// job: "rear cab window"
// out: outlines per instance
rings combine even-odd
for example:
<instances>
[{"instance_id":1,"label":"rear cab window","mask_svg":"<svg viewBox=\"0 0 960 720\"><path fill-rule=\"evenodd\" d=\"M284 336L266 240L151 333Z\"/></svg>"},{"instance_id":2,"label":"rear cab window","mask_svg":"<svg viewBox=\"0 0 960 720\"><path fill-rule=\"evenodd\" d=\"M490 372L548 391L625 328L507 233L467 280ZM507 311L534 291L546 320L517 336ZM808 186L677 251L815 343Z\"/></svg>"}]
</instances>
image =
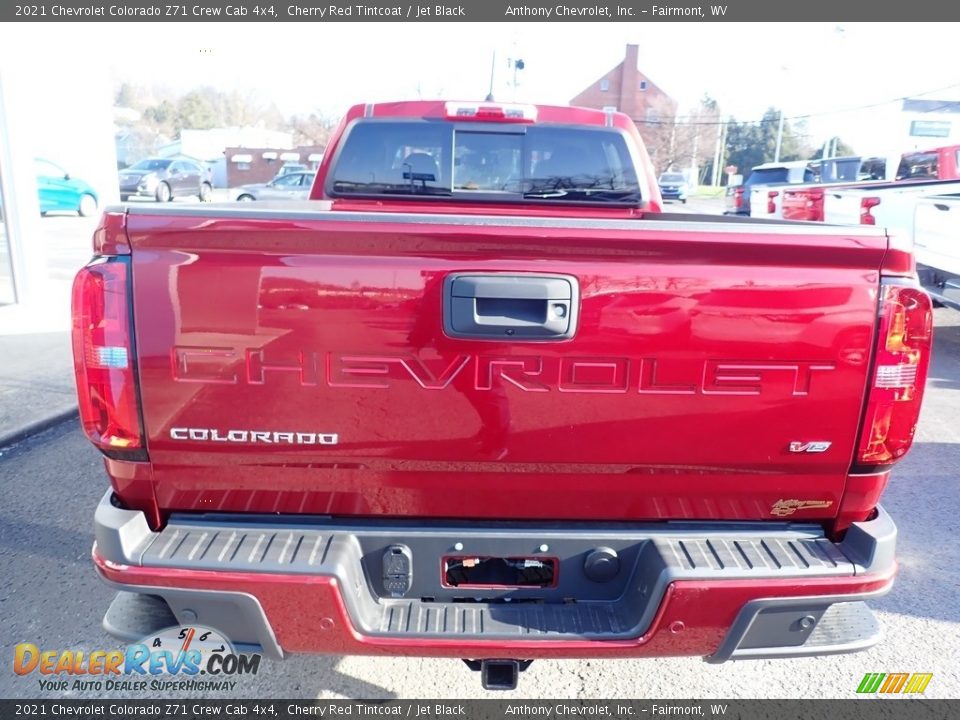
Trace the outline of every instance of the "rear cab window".
<instances>
[{"instance_id":1,"label":"rear cab window","mask_svg":"<svg viewBox=\"0 0 960 720\"><path fill-rule=\"evenodd\" d=\"M857 177L858 180L882 180L886 179L887 165L885 158L869 158L864 160L859 170Z\"/></svg>"},{"instance_id":2,"label":"rear cab window","mask_svg":"<svg viewBox=\"0 0 960 720\"><path fill-rule=\"evenodd\" d=\"M273 186L289 187L300 186L303 177L299 174L293 173L288 173L277 178L272 181Z\"/></svg>"},{"instance_id":3,"label":"rear cab window","mask_svg":"<svg viewBox=\"0 0 960 720\"><path fill-rule=\"evenodd\" d=\"M356 121L347 132L327 181L327 193L333 197L424 197L499 202L573 203L639 205L642 200L635 165L624 135L617 129L547 124L531 125L419 120L368 119Z\"/></svg>"},{"instance_id":4,"label":"rear cab window","mask_svg":"<svg viewBox=\"0 0 960 720\"><path fill-rule=\"evenodd\" d=\"M898 168L896 180L908 179L939 179L938 155L935 151L930 153L913 153L904 156Z\"/></svg>"},{"instance_id":5,"label":"rear cab window","mask_svg":"<svg viewBox=\"0 0 960 720\"><path fill-rule=\"evenodd\" d=\"M685 183L685 178L682 174L678 173L666 173L661 175L659 179L659 183Z\"/></svg>"},{"instance_id":6,"label":"rear cab window","mask_svg":"<svg viewBox=\"0 0 960 720\"><path fill-rule=\"evenodd\" d=\"M800 168L775 167L757 169L752 172L744 184L745 186L760 185L789 184L802 182L807 183L817 183L817 176L810 167Z\"/></svg>"},{"instance_id":7,"label":"rear cab window","mask_svg":"<svg viewBox=\"0 0 960 720\"><path fill-rule=\"evenodd\" d=\"M784 168L755 169L749 176L744 184L746 186L755 185L778 184L786 183L788 179L788 170Z\"/></svg>"},{"instance_id":8,"label":"rear cab window","mask_svg":"<svg viewBox=\"0 0 960 720\"><path fill-rule=\"evenodd\" d=\"M823 182L841 182L856 181L861 167L861 161L859 158L837 161L834 165L834 171L831 178Z\"/></svg>"},{"instance_id":9,"label":"rear cab window","mask_svg":"<svg viewBox=\"0 0 960 720\"><path fill-rule=\"evenodd\" d=\"M812 174L811 182L824 184L851 181L856 181L861 167L861 158L829 158L810 163L807 168Z\"/></svg>"}]
</instances>

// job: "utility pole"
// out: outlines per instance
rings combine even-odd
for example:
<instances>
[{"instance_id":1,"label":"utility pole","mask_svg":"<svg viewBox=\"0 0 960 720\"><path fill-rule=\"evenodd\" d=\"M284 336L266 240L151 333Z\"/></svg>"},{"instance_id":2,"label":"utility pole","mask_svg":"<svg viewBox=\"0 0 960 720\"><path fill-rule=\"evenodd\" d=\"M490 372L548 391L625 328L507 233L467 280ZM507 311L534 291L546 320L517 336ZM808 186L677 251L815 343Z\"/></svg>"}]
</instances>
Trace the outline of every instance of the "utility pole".
<instances>
[{"instance_id":1,"label":"utility pole","mask_svg":"<svg viewBox=\"0 0 960 720\"><path fill-rule=\"evenodd\" d=\"M486 102L494 102L494 85L495 79L496 57L496 51L494 51L492 57L490 77L489 91L486 98Z\"/></svg>"},{"instance_id":2,"label":"utility pole","mask_svg":"<svg viewBox=\"0 0 960 720\"><path fill-rule=\"evenodd\" d=\"M690 173L691 181L699 187L700 183L698 161L700 126L699 122L700 118L700 113L698 109L693 124L694 136L693 149L691 158Z\"/></svg>"},{"instance_id":3,"label":"utility pole","mask_svg":"<svg viewBox=\"0 0 960 720\"><path fill-rule=\"evenodd\" d=\"M732 117L728 117L722 128L722 136L720 156L720 161L718 164L718 169L721 174L726 163L726 146L728 139L729 127ZM722 176L719 176L718 183L722 185Z\"/></svg>"},{"instance_id":4,"label":"utility pole","mask_svg":"<svg viewBox=\"0 0 960 720\"><path fill-rule=\"evenodd\" d=\"M782 108L780 110L777 136L776 141L775 155L774 162L779 162L781 150L784 126L784 112Z\"/></svg>"},{"instance_id":5,"label":"utility pole","mask_svg":"<svg viewBox=\"0 0 960 720\"><path fill-rule=\"evenodd\" d=\"M781 152L785 117L782 101L779 114L778 129L776 143L774 162L779 162ZM781 79L784 81L790 76L790 68L786 66L780 66Z\"/></svg>"},{"instance_id":6,"label":"utility pole","mask_svg":"<svg viewBox=\"0 0 960 720\"><path fill-rule=\"evenodd\" d=\"M713 177L710 184L716 187L720 184L720 164L723 159L723 137L726 133L727 129L727 123L719 121L721 116L717 115L717 149L713 156Z\"/></svg>"},{"instance_id":7,"label":"utility pole","mask_svg":"<svg viewBox=\"0 0 960 720\"><path fill-rule=\"evenodd\" d=\"M677 122L677 117L675 112L672 124L668 152L668 164L660 170L663 171L672 169L676 158L676 154L675 150L676 144Z\"/></svg>"}]
</instances>

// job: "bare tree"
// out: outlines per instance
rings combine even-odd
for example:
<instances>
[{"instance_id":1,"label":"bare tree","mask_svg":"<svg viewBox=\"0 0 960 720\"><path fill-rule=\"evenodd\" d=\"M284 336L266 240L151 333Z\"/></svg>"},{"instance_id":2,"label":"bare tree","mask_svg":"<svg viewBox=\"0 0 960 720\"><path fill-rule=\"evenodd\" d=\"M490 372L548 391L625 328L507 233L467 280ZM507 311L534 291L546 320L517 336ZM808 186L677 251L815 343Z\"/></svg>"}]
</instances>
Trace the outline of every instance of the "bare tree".
<instances>
[{"instance_id":1,"label":"bare tree","mask_svg":"<svg viewBox=\"0 0 960 720\"><path fill-rule=\"evenodd\" d=\"M668 98L660 97L652 101L647 111L646 118L637 121L638 128L652 161L658 172L669 167L674 161L676 145L676 129L677 123L675 103Z\"/></svg>"},{"instance_id":2,"label":"bare tree","mask_svg":"<svg viewBox=\"0 0 960 720\"><path fill-rule=\"evenodd\" d=\"M717 103L706 95L698 105L678 116L674 103L665 99L660 99L652 104L646 120L638 123L639 128L658 173L668 169L699 169L711 158L715 150L720 123Z\"/></svg>"},{"instance_id":3,"label":"bare tree","mask_svg":"<svg viewBox=\"0 0 960 720\"><path fill-rule=\"evenodd\" d=\"M289 117L287 124L293 135L295 145L309 145L326 146L338 122L336 118L316 112L308 115L297 115Z\"/></svg>"}]
</instances>

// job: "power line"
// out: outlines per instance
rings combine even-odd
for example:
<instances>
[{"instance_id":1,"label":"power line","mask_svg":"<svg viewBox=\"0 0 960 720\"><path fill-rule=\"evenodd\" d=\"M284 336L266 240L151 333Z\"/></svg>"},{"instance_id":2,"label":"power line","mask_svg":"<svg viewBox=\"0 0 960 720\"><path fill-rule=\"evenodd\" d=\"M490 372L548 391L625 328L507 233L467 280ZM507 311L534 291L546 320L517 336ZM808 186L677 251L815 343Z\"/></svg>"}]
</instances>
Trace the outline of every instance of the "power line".
<instances>
[{"instance_id":1,"label":"power line","mask_svg":"<svg viewBox=\"0 0 960 720\"><path fill-rule=\"evenodd\" d=\"M955 88L960 87L960 82L942 87L878 102L832 111L805 114L785 117L785 121L801 120L818 117L829 116L881 107L911 99ZM686 115L664 120L649 119L635 120L638 124L655 125L666 125L676 123L693 126L710 126L714 127L732 122L742 125L760 125L779 122L779 116L770 119L764 118L758 120L704 121L690 121L686 118L694 118L699 116ZM948 101L923 113L935 112L954 104L954 101Z\"/></svg>"}]
</instances>

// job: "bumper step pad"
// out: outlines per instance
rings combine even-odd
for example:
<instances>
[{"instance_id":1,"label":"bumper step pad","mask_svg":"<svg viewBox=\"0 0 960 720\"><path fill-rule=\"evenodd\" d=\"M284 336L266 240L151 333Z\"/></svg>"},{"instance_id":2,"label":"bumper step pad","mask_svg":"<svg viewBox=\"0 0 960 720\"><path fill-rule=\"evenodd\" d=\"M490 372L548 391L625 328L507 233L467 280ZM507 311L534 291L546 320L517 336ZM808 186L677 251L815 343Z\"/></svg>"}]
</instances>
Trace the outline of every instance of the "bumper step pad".
<instances>
[{"instance_id":1,"label":"bumper step pad","mask_svg":"<svg viewBox=\"0 0 960 720\"><path fill-rule=\"evenodd\" d=\"M650 627L670 584L683 581L798 580L841 578L882 571L893 562L894 525L882 510L876 520L855 526L844 543L836 544L823 537L820 526L795 523L673 522L624 525L459 525L363 522L345 523L323 518L242 518L216 515L176 516L159 533L148 530L140 514L115 507L107 496L99 505L96 524L98 552L109 561L148 568L239 573L326 576L337 579L353 627L363 635L383 638L482 640L619 640L640 638ZM780 598L748 602L716 659L763 656L787 643L787 654L859 644L878 638L879 627L867 607L847 596L825 600L816 596L797 600ZM447 586L443 582L443 558L552 557L557 567L556 581L548 587ZM253 596L236 592L237 618L259 623L262 610ZM198 605L196 594L187 606L181 590L155 588L175 612ZM387 574L386 552L400 553L408 572L399 584ZM611 576L591 574L589 559L600 554L617 565ZM113 616L137 617L136 607L124 600ZM216 617L229 615L220 597ZM121 625L108 614L108 625Z\"/></svg>"}]
</instances>

